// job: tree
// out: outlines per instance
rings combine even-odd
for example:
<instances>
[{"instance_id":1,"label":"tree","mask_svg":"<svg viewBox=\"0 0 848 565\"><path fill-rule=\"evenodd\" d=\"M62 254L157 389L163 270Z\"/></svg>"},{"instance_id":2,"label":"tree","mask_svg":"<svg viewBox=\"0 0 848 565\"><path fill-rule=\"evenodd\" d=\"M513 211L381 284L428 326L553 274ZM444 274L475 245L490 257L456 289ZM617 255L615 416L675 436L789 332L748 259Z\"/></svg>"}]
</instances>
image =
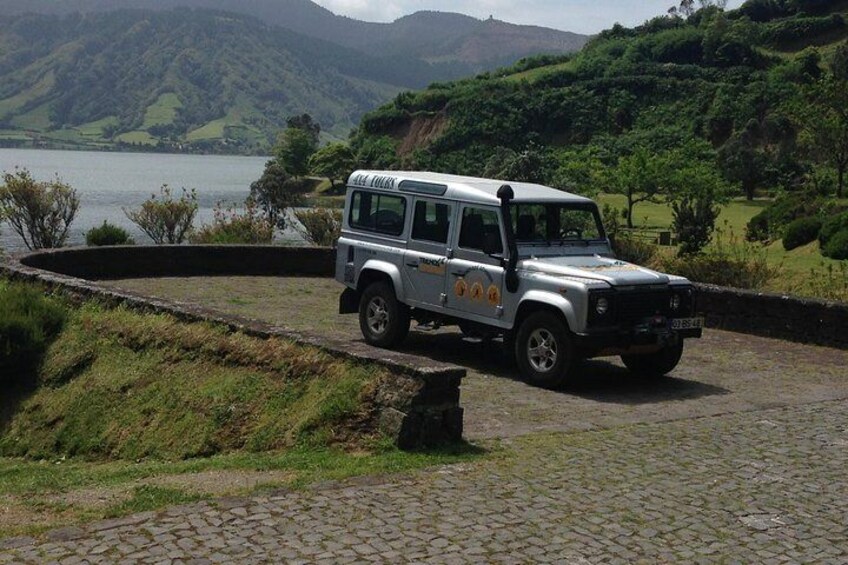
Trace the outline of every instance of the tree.
<instances>
[{"instance_id":1,"label":"tree","mask_svg":"<svg viewBox=\"0 0 848 565\"><path fill-rule=\"evenodd\" d=\"M638 147L633 154L619 158L617 165L606 173L603 181L608 192L625 195L627 202L627 228L633 228L633 209L640 202L654 202L658 200L661 194L661 188L659 180L661 167L658 159L654 156L644 147Z\"/></svg>"},{"instance_id":2,"label":"tree","mask_svg":"<svg viewBox=\"0 0 848 565\"><path fill-rule=\"evenodd\" d=\"M542 184L547 183L556 164L550 155L538 145L532 143L522 151L518 152L500 146L487 162L483 173L485 177L515 181Z\"/></svg>"},{"instance_id":3,"label":"tree","mask_svg":"<svg viewBox=\"0 0 848 565\"><path fill-rule=\"evenodd\" d=\"M160 190L160 199L154 194L137 209L133 210L124 209L124 214L158 245L167 244L182 244L193 227L193 222L198 210L196 191L183 189L180 199L174 199L171 189L167 185L163 185Z\"/></svg>"},{"instance_id":4,"label":"tree","mask_svg":"<svg viewBox=\"0 0 848 565\"><path fill-rule=\"evenodd\" d=\"M745 131L734 135L720 150L718 156L718 162L721 172L728 181L741 183L744 194L749 201L753 200L756 189L762 182L766 175L766 159L763 153L759 150L756 139L755 127L750 123Z\"/></svg>"},{"instance_id":5,"label":"tree","mask_svg":"<svg viewBox=\"0 0 848 565\"><path fill-rule=\"evenodd\" d=\"M333 191L336 191L336 181L342 181L341 187L353 171L356 165L354 156L350 148L346 144L340 143L332 143L317 151L310 159L309 166L312 174L326 177L330 182Z\"/></svg>"},{"instance_id":6,"label":"tree","mask_svg":"<svg viewBox=\"0 0 848 565\"><path fill-rule=\"evenodd\" d=\"M26 168L3 174L3 186L0 186L0 219L5 219L21 238L29 250L61 247L67 241L69 229L79 208L80 201L76 191L57 176L53 180L45 182L36 182Z\"/></svg>"},{"instance_id":7,"label":"tree","mask_svg":"<svg viewBox=\"0 0 848 565\"><path fill-rule=\"evenodd\" d=\"M813 158L818 156L833 166L837 175L837 197L842 198L844 192L846 171L848 171L848 80L841 80L833 75L829 75L808 89L805 97L795 107L796 118L802 128L801 142Z\"/></svg>"},{"instance_id":8,"label":"tree","mask_svg":"<svg viewBox=\"0 0 848 565\"><path fill-rule=\"evenodd\" d=\"M287 120L288 127L280 136L274 150L276 157L285 168L288 173L296 177L301 177L309 174L309 158L318 150L320 126L312 120L311 116L305 114L300 116L292 117Z\"/></svg>"},{"instance_id":9,"label":"tree","mask_svg":"<svg viewBox=\"0 0 848 565\"><path fill-rule=\"evenodd\" d=\"M300 204L303 200L303 196L307 189L307 183L292 177L278 159L273 159L267 162L262 176L250 185L250 197L264 213L270 223L282 230L286 228L286 210L290 207Z\"/></svg>"}]
</instances>

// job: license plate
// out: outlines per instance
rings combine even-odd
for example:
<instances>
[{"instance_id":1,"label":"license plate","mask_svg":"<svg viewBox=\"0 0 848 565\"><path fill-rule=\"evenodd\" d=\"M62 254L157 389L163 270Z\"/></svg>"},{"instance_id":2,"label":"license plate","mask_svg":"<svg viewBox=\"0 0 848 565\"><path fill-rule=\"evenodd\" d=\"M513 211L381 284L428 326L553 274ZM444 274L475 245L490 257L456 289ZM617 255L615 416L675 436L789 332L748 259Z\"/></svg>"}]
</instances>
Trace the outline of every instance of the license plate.
<instances>
[{"instance_id":1,"label":"license plate","mask_svg":"<svg viewBox=\"0 0 848 565\"><path fill-rule=\"evenodd\" d=\"M704 317L698 317L696 318L688 318L674 319L671 321L671 325L672 329L677 330L682 330L704 328Z\"/></svg>"}]
</instances>

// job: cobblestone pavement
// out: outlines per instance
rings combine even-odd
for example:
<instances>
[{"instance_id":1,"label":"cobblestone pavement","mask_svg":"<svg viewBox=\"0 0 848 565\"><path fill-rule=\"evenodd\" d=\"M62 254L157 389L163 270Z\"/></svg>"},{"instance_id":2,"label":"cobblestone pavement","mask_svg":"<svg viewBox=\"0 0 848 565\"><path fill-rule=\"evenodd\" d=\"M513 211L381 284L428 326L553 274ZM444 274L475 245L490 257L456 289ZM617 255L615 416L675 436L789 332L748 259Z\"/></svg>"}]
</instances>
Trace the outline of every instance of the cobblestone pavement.
<instances>
[{"instance_id":1,"label":"cobblestone pavement","mask_svg":"<svg viewBox=\"0 0 848 565\"><path fill-rule=\"evenodd\" d=\"M541 431L570 431L606 428L629 424L691 418L772 407L848 398L848 352L707 329L703 339L687 341L683 360L670 378L649 382L633 379L616 358L584 362L574 385L559 393L530 387L518 380L516 366L505 358L499 343L474 343L462 339L455 327L435 332L411 332L402 349L410 353L468 367L468 377L463 381L461 402L465 410L465 436L470 439L513 437ZM149 295L199 304L225 312L343 339L362 340L356 316L337 315L340 285L331 279L260 277L212 277L113 281L108 284Z\"/></svg>"},{"instance_id":2,"label":"cobblestone pavement","mask_svg":"<svg viewBox=\"0 0 848 565\"><path fill-rule=\"evenodd\" d=\"M773 563L848 563L848 352L712 331L702 340L690 342L684 361L671 378L650 382L633 380L618 362L587 361L576 383L563 393L533 389L516 380L514 370L491 344L464 342L454 331L411 335L406 351L468 366L470 373L463 386L467 436L494 450L491 456L478 462L401 476L365 479L243 499L220 500L48 533L45 538L0 540L0 565L11 562L101 563L124 562L354 562ZM355 318L334 316L333 281L222 279L206 280L118 281L118 286L178 300L196 301L236 314L357 339Z\"/></svg>"},{"instance_id":3,"label":"cobblestone pavement","mask_svg":"<svg viewBox=\"0 0 848 565\"><path fill-rule=\"evenodd\" d=\"M322 486L303 491L205 503L49 534L46 542L17 539L0 542L0 563L19 562L97 563L116 562L166 563L176 561L257 563L262 562L413 562L452 563L477 562L654 563L848 563L848 401L832 401L661 423L630 425L609 430L535 435L505 441L506 452L476 463L442 468L413 475Z\"/></svg>"}]
</instances>

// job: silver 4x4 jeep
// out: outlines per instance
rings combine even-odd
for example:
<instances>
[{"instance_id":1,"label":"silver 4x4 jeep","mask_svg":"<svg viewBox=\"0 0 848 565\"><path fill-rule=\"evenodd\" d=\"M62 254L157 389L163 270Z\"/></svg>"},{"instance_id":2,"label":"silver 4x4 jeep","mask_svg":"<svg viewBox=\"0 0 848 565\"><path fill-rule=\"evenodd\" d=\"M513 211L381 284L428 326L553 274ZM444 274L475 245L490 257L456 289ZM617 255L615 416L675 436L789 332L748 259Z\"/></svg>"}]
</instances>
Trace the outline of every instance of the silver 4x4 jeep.
<instances>
[{"instance_id":1,"label":"silver 4x4 jeep","mask_svg":"<svg viewBox=\"0 0 848 565\"><path fill-rule=\"evenodd\" d=\"M340 298L340 313L359 313L361 330L368 344L388 348L399 344L408 334L411 319L433 326L457 324L465 334L484 336L502 335L514 352L521 374L531 384L555 388L567 380L579 358L620 355L628 369L641 375L664 375L677 365L682 355L684 338L701 337L704 318L696 317L693 286L684 278L660 273L614 259L596 204L592 200L543 186L430 173L358 171L349 178L335 278L347 287Z\"/></svg>"}]
</instances>

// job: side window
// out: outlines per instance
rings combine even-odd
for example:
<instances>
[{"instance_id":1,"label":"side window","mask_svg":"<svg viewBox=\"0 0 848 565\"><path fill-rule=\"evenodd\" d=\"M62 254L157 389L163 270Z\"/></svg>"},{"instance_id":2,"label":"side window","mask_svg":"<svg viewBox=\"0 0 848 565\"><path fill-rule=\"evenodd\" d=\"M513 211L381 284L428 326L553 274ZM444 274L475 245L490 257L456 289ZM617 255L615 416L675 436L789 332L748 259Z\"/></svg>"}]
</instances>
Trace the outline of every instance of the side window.
<instances>
[{"instance_id":1,"label":"side window","mask_svg":"<svg viewBox=\"0 0 848 565\"><path fill-rule=\"evenodd\" d=\"M385 194L356 191L352 198L350 217L350 225L355 228L396 236L400 235L403 231L405 219L406 205L406 198Z\"/></svg>"},{"instance_id":2,"label":"side window","mask_svg":"<svg viewBox=\"0 0 848 565\"><path fill-rule=\"evenodd\" d=\"M447 244L450 225L452 208L449 204L426 201L417 201L415 207L413 222L412 239L443 244Z\"/></svg>"},{"instance_id":3,"label":"side window","mask_svg":"<svg viewBox=\"0 0 848 565\"><path fill-rule=\"evenodd\" d=\"M495 211L468 207L463 210L459 242L459 248L483 251L486 247L487 241L493 253L503 253L503 246L498 215Z\"/></svg>"}]
</instances>

